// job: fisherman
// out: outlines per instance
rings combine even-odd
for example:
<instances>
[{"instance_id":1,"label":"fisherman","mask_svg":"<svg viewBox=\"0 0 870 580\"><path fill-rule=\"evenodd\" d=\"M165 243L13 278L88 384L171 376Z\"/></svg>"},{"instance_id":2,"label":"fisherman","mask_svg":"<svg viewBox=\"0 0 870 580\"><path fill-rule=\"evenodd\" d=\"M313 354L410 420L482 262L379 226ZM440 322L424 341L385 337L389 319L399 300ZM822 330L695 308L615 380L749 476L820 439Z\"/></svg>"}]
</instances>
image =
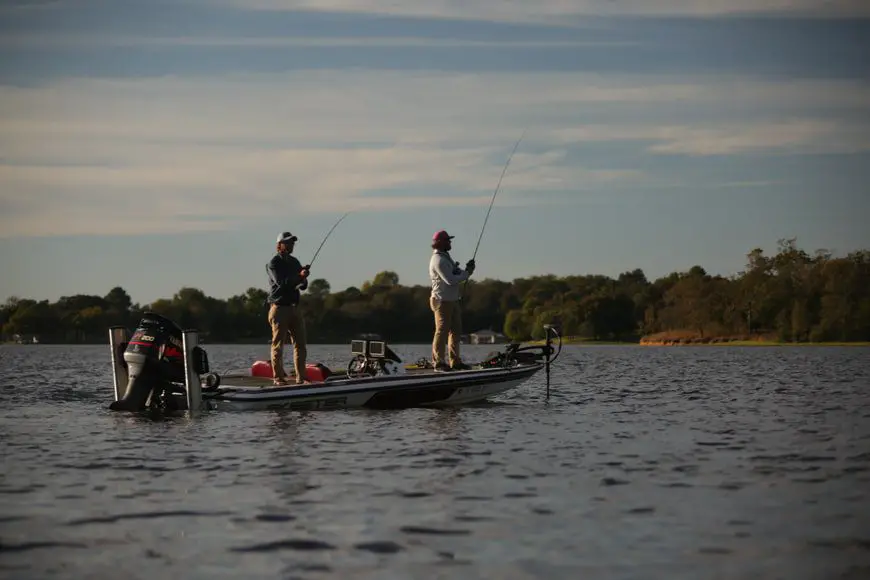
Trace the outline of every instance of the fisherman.
<instances>
[{"instance_id":1,"label":"fisherman","mask_svg":"<svg viewBox=\"0 0 870 580\"><path fill-rule=\"evenodd\" d=\"M288 333L293 344L294 350L295 384L302 384L307 382L305 373L307 352L305 324L300 309L300 291L307 289L310 265L303 266L292 254L297 237L288 232L283 232L277 236L276 253L266 266L270 284L270 290L267 300L270 306L268 316L272 334L271 347L271 360L275 385L287 385L288 381L283 364L283 353L285 343Z\"/></svg>"},{"instance_id":2,"label":"fisherman","mask_svg":"<svg viewBox=\"0 0 870 580\"><path fill-rule=\"evenodd\" d=\"M460 360L460 338L462 330L460 303L460 283L468 279L475 269L475 263L473 259L467 262L465 270L461 269L458 262L454 262L449 253L452 247L451 239L455 238L442 229L433 235L432 243L433 253L430 259L429 272L431 284L430 307L434 315L435 329L432 347L433 365L436 371L464 370L472 368ZM445 362L445 346L448 347L449 366Z\"/></svg>"}]
</instances>

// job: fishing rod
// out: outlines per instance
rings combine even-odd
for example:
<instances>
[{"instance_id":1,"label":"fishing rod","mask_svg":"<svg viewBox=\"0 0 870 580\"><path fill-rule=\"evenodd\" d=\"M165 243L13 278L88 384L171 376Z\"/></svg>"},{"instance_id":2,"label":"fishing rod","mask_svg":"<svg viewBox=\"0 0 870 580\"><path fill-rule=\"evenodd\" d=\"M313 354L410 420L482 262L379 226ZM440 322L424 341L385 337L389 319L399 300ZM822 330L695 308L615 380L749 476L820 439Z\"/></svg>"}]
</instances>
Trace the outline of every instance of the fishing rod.
<instances>
[{"instance_id":1,"label":"fishing rod","mask_svg":"<svg viewBox=\"0 0 870 580\"><path fill-rule=\"evenodd\" d=\"M514 154L523 138L525 133L525 128L520 137L515 144L509 156L498 181L492 197L484 221L471 261L475 260L484 231L492 208L503 178ZM468 283L469 279L467 277L463 284L463 289L467 292Z\"/></svg>"},{"instance_id":2,"label":"fishing rod","mask_svg":"<svg viewBox=\"0 0 870 580\"><path fill-rule=\"evenodd\" d=\"M332 227L326 235L318 248L315 253L314 256L309 264L309 268L313 264L317 257L321 249L330 235L344 218L352 212L347 212L342 215Z\"/></svg>"},{"instance_id":3,"label":"fishing rod","mask_svg":"<svg viewBox=\"0 0 870 580\"><path fill-rule=\"evenodd\" d=\"M517 141L507 160L497 184L494 192L481 230L480 235L475 248L472 259L473 261L475 259L492 207L504 176L512 158L520 143L525 133L525 129Z\"/></svg>"},{"instance_id":4,"label":"fishing rod","mask_svg":"<svg viewBox=\"0 0 870 580\"><path fill-rule=\"evenodd\" d=\"M341 216L327 233L317 249L311 261L307 266L309 269L316 259L326 241L331 234L343 219L352 212L347 212ZM296 287L301 288L302 284L301 284Z\"/></svg>"}]
</instances>

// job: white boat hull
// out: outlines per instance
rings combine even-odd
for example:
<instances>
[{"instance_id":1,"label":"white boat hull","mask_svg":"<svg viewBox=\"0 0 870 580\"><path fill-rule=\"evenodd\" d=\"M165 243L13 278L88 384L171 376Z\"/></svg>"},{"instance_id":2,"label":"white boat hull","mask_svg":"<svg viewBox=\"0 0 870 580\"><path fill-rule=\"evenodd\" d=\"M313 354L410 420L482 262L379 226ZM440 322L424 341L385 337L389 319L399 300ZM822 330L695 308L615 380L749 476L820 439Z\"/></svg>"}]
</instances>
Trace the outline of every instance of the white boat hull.
<instances>
[{"instance_id":1,"label":"white boat hull","mask_svg":"<svg viewBox=\"0 0 870 580\"><path fill-rule=\"evenodd\" d=\"M552 326L545 325L546 344L522 347L517 343L508 344L502 353L493 353L486 359L463 370L436 372L427 360L406 366L385 342L372 340L351 340L351 361L344 370L331 370L318 362L306 365L306 375L313 381L300 385L273 385L271 362L256 361L247 369L220 374L211 371L207 353L200 347L197 330L183 330L170 320L154 312L146 312L132 335L122 325L109 328L109 341L115 398L108 409L125 412L225 410L237 411L283 409L303 411L363 408L375 409L454 406L478 402L517 387L545 368L548 397L551 364L561 350L561 338ZM552 336L558 338L558 351L553 348Z\"/></svg>"},{"instance_id":2,"label":"white boat hull","mask_svg":"<svg viewBox=\"0 0 870 580\"><path fill-rule=\"evenodd\" d=\"M204 409L238 411L286 409L300 411L363 408L439 407L461 405L478 402L517 387L542 369L545 365L536 363L508 368L492 368L444 373L432 372L393 376L379 376L367 378L330 380L326 382L299 386L276 387L262 380L256 386L257 379L243 376L224 376L218 389L201 393Z\"/></svg>"}]
</instances>

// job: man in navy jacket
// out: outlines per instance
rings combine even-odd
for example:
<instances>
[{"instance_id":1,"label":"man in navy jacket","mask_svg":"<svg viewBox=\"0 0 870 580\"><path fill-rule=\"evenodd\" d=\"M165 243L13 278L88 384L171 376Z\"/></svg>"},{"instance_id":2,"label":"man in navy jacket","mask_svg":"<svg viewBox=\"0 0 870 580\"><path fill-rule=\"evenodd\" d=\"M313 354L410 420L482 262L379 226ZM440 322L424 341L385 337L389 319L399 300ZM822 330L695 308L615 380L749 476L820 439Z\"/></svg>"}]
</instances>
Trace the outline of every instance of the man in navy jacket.
<instances>
[{"instance_id":1,"label":"man in navy jacket","mask_svg":"<svg viewBox=\"0 0 870 580\"><path fill-rule=\"evenodd\" d=\"M307 288L310 265L303 266L292 254L297 237L288 232L283 232L277 236L276 253L267 265L267 271L270 284L270 291L267 299L269 306L268 319L272 330L271 351L271 360L275 385L287 385L288 381L283 364L283 350L288 333L293 343L294 349L295 383L300 384L307 382L305 372L307 352L305 324L300 309L300 291Z\"/></svg>"}]
</instances>

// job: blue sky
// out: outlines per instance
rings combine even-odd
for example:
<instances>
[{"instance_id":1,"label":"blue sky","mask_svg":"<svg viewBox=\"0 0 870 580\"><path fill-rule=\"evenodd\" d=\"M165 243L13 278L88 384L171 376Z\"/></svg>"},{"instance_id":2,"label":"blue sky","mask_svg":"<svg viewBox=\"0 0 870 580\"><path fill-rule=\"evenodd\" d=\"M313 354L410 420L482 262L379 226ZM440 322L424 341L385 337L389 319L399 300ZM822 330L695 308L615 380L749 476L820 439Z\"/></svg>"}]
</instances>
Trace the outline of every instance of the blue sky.
<instances>
[{"instance_id":1,"label":"blue sky","mask_svg":"<svg viewBox=\"0 0 870 580\"><path fill-rule=\"evenodd\" d=\"M305 263L342 212L352 210L325 245L312 271L338 290L365 282L381 270L394 270L403 284L425 284L431 234L442 227L455 236L453 255L463 261L471 258L497 178L517 138L526 133L503 181L478 252L478 276L505 280L541 274L607 274L642 268L650 279L699 264L712 273L739 273L751 248L775 251L778 238L795 237L804 249L826 248L838 253L869 247L870 109L870 2L849 0L584 0L395 2L391 0L88 0L18 1L0 5L0 298L14 296L51 300L78 293L103 295L119 284L140 304L171 295L189 285L221 299L261 286L278 231L289 230L300 236L296 254Z\"/></svg>"}]
</instances>

